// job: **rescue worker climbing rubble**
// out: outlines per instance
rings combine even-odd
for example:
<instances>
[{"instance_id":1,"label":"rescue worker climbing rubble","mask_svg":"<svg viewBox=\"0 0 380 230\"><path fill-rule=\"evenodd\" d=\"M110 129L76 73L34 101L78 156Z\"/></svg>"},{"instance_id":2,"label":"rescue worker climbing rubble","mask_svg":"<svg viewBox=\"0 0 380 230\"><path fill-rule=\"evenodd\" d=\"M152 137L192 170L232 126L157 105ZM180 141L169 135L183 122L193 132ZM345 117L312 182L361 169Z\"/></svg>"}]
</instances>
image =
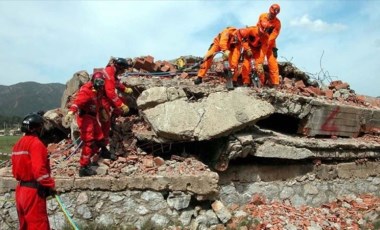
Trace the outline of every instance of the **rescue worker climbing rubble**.
<instances>
[{"instance_id":1,"label":"rescue worker climbing rubble","mask_svg":"<svg viewBox=\"0 0 380 230\"><path fill-rule=\"evenodd\" d=\"M50 229L46 205L46 198L51 195L55 195L55 181L51 176L50 166L48 156L48 152L46 147L41 140L44 121L41 115L35 113L31 113L24 118L21 125L21 131L26 134L14 145L11 158L12 162L12 172L14 177L18 182L15 193L16 207L19 220L19 229L25 230L28 229L34 229L45 230Z\"/></svg>"},{"instance_id":2,"label":"rescue worker climbing rubble","mask_svg":"<svg viewBox=\"0 0 380 230\"><path fill-rule=\"evenodd\" d=\"M256 73L258 74L259 78L263 84L265 77L263 66L263 64L267 50L268 32L267 34L268 21L261 20L259 26L253 26L242 29L240 29L245 41L243 44L243 50L244 48L243 54L244 56L242 65L242 69L241 73L244 86L249 86L251 83L251 79L250 75L251 69L251 60L254 59ZM238 76L234 76L233 83L234 81L234 85L237 85L237 80Z\"/></svg>"},{"instance_id":3,"label":"rescue worker climbing rubble","mask_svg":"<svg viewBox=\"0 0 380 230\"><path fill-rule=\"evenodd\" d=\"M242 43L242 38L235 27L227 27L215 37L213 42L210 46L205 56L198 72L197 77L193 82L197 85L203 82L203 78L206 74L212 63L214 55L218 52L223 51L223 60L228 60L230 69L232 74L236 73L240 55L240 51Z\"/></svg>"},{"instance_id":4,"label":"rescue worker climbing rubble","mask_svg":"<svg viewBox=\"0 0 380 230\"><path fill-rule=\"evenodd\" d=\"M269 36L268 41L268 45L266 54L269 70L269 82L270 86L275 87L279 86L279 69L277 61L277 52L278 50L276 44L276 40L280 33L281 27L281 23L277 16L280 12L280 7L277 3L270 6L268 13L264 13L260 15L257 25L258 27L262 21L268 21L269 25L268 30Z\"/></svg>"},{"instance_id":5,"label":"rescue worker climbing rubble","mask_svg":"<svg viewBox=\"0 0 380 230\"><path fill-rule=\"evenodd\" d=\"M70 123L76 114L77 123L80 131L80 137L83 142L80 164L79 176L87 176L96 175L96 171L90 167L91 159L95 154L97 154L100 148L106 149L106 145L103 133L100 125L99 118L100 109L105 92L104 91L105 79L108 77L102 72L95 72L92 76L90 81L85 84L80 88L68 113L64 118L66 123ZM102 153L99 155L104 158L110 158L110 153L106 154Z\"/></svg>"},{"instance_id":6,"label":"rescue worker climbing rubble","mask_svg":"<svg viewBox=\"0 0 380 230\"><path fill-rule=\"evenodd\" d=\"M125 114L129 112L129 108L118 95L116 91L119 91L128 94L132 94L133 90L120 82L118 75L123 74L125 70L133 66L133 62L131 59L119 58L111 58L104 70L106 76L105 83L105 96L102 100L101 119L100 117L101 126L103 133L106 145L110 144L109 143L109 138L112 120L112 117L120 115L121 113L125 113ZM102 148L101 153L110 153L110 158L115 161L118 157L112 152L107 149Z\"/></svg>"}]
</instances>

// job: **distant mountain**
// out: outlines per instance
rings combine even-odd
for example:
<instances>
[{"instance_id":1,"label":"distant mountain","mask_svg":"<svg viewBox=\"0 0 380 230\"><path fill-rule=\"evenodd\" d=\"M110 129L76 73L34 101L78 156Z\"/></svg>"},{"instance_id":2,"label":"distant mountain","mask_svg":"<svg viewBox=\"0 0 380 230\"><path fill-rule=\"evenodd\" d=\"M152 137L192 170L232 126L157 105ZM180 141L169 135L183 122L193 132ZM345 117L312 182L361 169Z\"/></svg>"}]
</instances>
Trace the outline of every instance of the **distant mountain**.
<instances>
[{"instance_id":1,"label":"distant mountain","mask_svg":"<svg viewBox=\"0 0 380 230\"><path fill-rule=\"evenodd\" d=\"M22 83L18 83L10 86L6 86L0 85L0 115L5 116L17 116L24 117L27 113L42 110L46 111L52 109L60 107L61 102L61 98L65 89L65 84L56 83L42 84L34 82L24 82Z\"/></svg>"}]
</instances>

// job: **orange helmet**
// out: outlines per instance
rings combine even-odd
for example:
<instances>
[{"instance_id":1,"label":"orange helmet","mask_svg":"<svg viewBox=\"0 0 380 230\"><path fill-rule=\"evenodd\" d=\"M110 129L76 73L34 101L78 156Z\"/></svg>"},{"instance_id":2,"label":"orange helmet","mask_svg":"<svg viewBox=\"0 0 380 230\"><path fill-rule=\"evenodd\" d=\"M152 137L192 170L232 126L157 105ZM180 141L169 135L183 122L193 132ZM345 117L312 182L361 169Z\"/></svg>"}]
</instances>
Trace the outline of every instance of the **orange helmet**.
<instances>
[{"instance_id":1,"label":"orange helmet","mask_svg":"<svg viewBox=\"0 0 380 230\"><path fill-rule=\"evenodd\" d=\"M277 4L272 4L269 9L269 13L270 13L274 15L278 15L276 14L280 13L280 6Z\"/></svg>"},{"instance_id":2,"label":"orange helmet","mask_svg":"<svg viewBox=\"0 0 380 230\"><path fill-rule=\"evenodd\" d=\"M269 22L266 20L260 20L257 24L258 27L260 32L263 33L267 31L267 28L271 27L270 26Z\"/></svg>"},{"instance_id":3,"label":"orange helmet","mask_svg":"<svg viewBox=\"0 0 380 230\"><path fill-rule=\"evenodd\" d=\"M237 33L239 40L241 40L248 37L249 32L248 29L242 28L244 29L239 29L238 28Z\"/></svg>"}]
</instances>

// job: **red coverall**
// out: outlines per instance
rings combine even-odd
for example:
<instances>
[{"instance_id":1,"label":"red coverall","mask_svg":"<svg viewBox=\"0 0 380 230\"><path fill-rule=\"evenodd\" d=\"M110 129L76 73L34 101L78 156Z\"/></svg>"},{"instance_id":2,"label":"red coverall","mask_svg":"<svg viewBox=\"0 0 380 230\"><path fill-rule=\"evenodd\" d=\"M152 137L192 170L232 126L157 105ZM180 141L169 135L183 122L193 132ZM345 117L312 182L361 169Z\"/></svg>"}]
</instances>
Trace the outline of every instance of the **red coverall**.
<instances>
[{"instance_id":1,"label":"red coverall","mask_svg":"<svg viewBox=\"0 0 380 230\"><path fill-rule=\"evenodd\" d=\"M31 182L50 189L55 189L55 181L50 175L50 166L48 156L47 148L40 140L36 134L26 134L14 146L11 158L12 160L12 171L14 178L20 182L16 188L16 207L20 224L19 228L23 230L32 229L45 230L50 229L46 206L46 197L41 197L37 192L37 188L34 188L19 184L23 182Z\"/></svg>"},{"instance_id":2,"label":"red coverall","mask_svg":"<svg viewBox=\"0 0 380 230\"><path fill-rule=\"evenodd\" d=\"M205 56L205 61L201 64L200 69L197 76L203 78L212 64L214 54L220 51L230 50L230 54L228 58L229 63L231 69L235 70L234 72L236 73L240 56L241 42L237 40L238 38L236 34L237 29L233 27L227 27L214 38L214 42L211 45Z\"/></svg>"},{"instance_id":3,"label":"red coverall","mask_svg":"<svg viewBox=\"0 0 380 230\"><path fill-rule=\"evenodd\" d=\"M250 74L251 70L251 61L253 57L256 69L259 64L263 64L265 57L266 52L267 54L267 48L268 34L260 32L258 26L252 26L247 28L248 32L248 36L243 44L244 49L245 53L243 61L242 70L242 79L244 84L249 85L251 82ZM265 73L259 74L259 79L263 85L265 78ZM247 51L251 51L253 55L252 57L247 57ZM234 76L233 81L237 81L238 76Z\"/></svg>"},{"instance_id":4,"label":"red coverall","mask_svg":"<svg viewBox=\"0 0 380 230\"><path fill-rule=\"evenodd\" d=\"M80 138L84 143L82 148L82 152L80 160L80 165L83 167L90 163L90 159L93 155L99 151L98 142L104 141L104 138L100 123L98 120L99 109L101 105L102 97L104 97L103 92L97 91L93 88L92 82L88 82L81 87L75 98L70 110L77 114L77 120L78 126L80 130Z\"/></svg>"},{"instance_id":5,"label":"red coverall","mask_svg":"<svg viewBox=\"0 0 380 230\"><path fill-rule=\"evenodd\" d=\"M268 13L264 13L260 15L258 24L259 26L260 21L268 21L270 25L271 28L273 29L269 36L268 41L268 46L266 55L267 59L268 62L270 83L273 85L279 85L279 70L277 60L275 56L274 58L273 52L273 48L276 47L276 39L278 36L280 32L281 27L281 23L279 19L276 17L269 19Z\"/></svg>"},{"instance_id":6,"label":"red coverall","mask_svg":"<svg viewBox=\"0 0 380 230\"><path fill-rule=\"evenodd\" d=\"M114 113L117 114L121 114L120 107L124 102L122 100L117 94L115 90L117 89L124 92L126 86L121 83L115 74L116 74L116 67L112 65L108 65L104 70L106 76L105 83L105 97L102 98L102 109L104 109L103 115L100 120L103 133L106 145L109 141L109 134L111 126L111 107L115 108ZM108 117L104 117L105 114Z\"/></svg>"}]
</instances>

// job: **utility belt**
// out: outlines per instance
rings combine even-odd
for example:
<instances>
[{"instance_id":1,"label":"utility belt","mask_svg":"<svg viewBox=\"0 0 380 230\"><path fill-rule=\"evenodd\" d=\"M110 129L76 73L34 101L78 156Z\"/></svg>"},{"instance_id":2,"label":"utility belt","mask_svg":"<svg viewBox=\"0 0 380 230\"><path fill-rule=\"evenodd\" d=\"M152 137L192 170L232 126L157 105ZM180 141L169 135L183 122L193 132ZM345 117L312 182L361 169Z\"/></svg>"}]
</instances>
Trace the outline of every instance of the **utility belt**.
<instances>
[{"instance_id":1,"label":"utility belt","mask_svg":"<svg viewBox=\"0 0 380 230\"><path fill-rule=\"evenodd\" d=\"M79 110L79 114L78 112L79 116L88 115L96 117L96 112L85 111L83 110Z\"/></svg>"},{"instance_id":2,"label":"utility belt","mask_svg":"<svg viewBox=\"0 0 380 230\"><path fill-rule=\"evenodd\" d=\"M19 182L20 186L25 187L33 188L38 189L39 187L39 185L37 181L21 181Z\"/></svg>"},{"instance_id":3,"label":"utility belt","mask_svg":"<svg viewBox=\"0 0 380 230\"><path fill-rule=\"evenodd\" d=\"M54 196L55 194L52 190L48 188L43 186L36 181L20 181L19 184L20 186L25 187L36 189L37 189L37 194L42 198L47 198L49 196Z\"/></svg>"}]
</instances>

